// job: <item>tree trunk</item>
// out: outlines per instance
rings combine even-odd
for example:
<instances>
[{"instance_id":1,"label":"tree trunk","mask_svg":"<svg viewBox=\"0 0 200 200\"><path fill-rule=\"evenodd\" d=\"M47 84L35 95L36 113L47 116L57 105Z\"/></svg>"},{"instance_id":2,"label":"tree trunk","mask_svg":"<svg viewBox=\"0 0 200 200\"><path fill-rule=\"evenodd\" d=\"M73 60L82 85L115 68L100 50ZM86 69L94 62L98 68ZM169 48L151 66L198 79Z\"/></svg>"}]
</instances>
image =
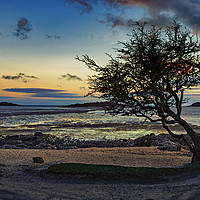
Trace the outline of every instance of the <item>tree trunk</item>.
<instances>
[{"instance_id":1,"label":"tree trunk","mask_svg":"<svg viewBox=\"0 0 200 200\"><path fill-rule=\"evenodd\" d=\"M196 133L190 126L186 121L181 118L178 118L177 120L182 127L184 128L187 133L191 138L194 146L193 147L193 151L192 164L200 164L200 141L198 135Z\"/></svg>"}]
</instances>

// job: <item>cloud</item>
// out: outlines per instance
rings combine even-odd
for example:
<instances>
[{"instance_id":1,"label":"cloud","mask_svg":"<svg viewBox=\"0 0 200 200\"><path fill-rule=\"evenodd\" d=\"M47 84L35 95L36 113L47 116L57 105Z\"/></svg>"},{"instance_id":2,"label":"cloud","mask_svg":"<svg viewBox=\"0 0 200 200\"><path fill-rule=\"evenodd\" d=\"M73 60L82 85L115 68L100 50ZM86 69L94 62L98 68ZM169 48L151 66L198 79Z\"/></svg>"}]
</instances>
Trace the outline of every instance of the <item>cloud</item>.
<instances>
[{"instance_id":1,"label":"cloud","mask_svg":"<svg viewBox=\"0 0 200 200\"><path fill-rule=\"evenodd\" d=\"M120 16L116 16L111 13L108 13L104 16L106 16L106 19L104 20L98 20L99 23L108 24L112 26L112 28L119 27L117 26L122 27L132 27L132 26L134 23L135 22L131 19L125 19L125 18Z\"/></svg>"},{"instance_id":2,"label":"cloud","mask_svg":"<svg viewBox=\"0 0 200 200\"><path fill-rule=\"evenodd\" d=\"M20 80L24 82L25 83L30 82L26 79L40 79L38 77L34 76L27 75L23 73L20 73L16 75L2 75L1 79L2 77L2 79L11 80Z\"/></svg>"},{"instance_id":3,"label":"cloud","mask_svg":"<svg viewBox=\"0 0 200 200\"><path fill-rule=\"evenodd\" d=\"M69 74L63 75L62 75L57 79L65 79L69 81L73 80L74 81L81 81L83 80L79 77L75 75L72 75L68 73Z\"/></svg>"},{"instance_id":4,"label":"cloud","mask_svg":"<svg viewBox=\"0 0 200 200\"><path fill-rule=\"evenodd\" d=\"M65 2L70 4L74 4L82 9L83 11L90 12L93 8L92 4L96 2L96 0L88 0L90 1L86 0L65 0Z\"/></svg>"},{"instance_id":5,"label":"cloud","mask_svg":"<svg viewBox=\"0 0 200 200\"><path fill-rule=\"evenodd\" d=\"M13 32L13 36L14 36L22 40L27 39L28 39L28 34L31 30L32 32L32 24L24 17L22 17L18 20L17 25L17 29L16 27L14 34Z\"/></svg>"},{"instance_id":6,"label":"cloud","mask_svg":"<svg viewBox=\"0 0 200 200\"><path fill-rule=\"evenodd\" d=\"M73 3L82 7L82 9L89 12L93 10L93 8L97 3L101 3L107 6L109 6L117 9L139 6L143 8L147 13L151 23L154 23L158 25L163 25L163 23L165 24L172 19L176 19L183 22L184 24L189 26L194 30L199 31L200 29L200 1L198 0L165 0L167 1L159 0L64 0L68 3ZM114 27L118 25L120 26L128 24L126 22L130 20L135 20L133 19L125 19L118 17L114 18L107 18L108 22L112 22L110 21L116 22L111 25L114 26Z\"/></svg>"},{"instance_id":7,"label":"cloud","mask_svg":"<svg viewBox=\"0 0 200 200\"><path fill-rule=\"evenodd\" d=\"M65 99L72 98L83 98L83 96L80 96L74 93L66 93L66 90L47 89L45 88L6 88L8 89L3 89L3 91L10 92L19 93L23 93L28 94L28 97L32 97L49 98L67 98Z\"/></svg>"},{"instance_id":8,"label":"cloud","mask_svg":"<svg viewBox=\"0 0 200 200\"><path fill-rule=\"evenodd\" d=\"M11 99L15 97L5 96L0 96L0 99Z\"/></svg>"},{"instance_id":9,"label":"cloud","mask_svg":"<svg viewBox=\"0 0 200 200\"><path fill-rule=\"evenodd\" d=\"M55 35L45 34L45 37L48 39L60 39L62 38L58 35Z\"/></svg>"}]
</instances>

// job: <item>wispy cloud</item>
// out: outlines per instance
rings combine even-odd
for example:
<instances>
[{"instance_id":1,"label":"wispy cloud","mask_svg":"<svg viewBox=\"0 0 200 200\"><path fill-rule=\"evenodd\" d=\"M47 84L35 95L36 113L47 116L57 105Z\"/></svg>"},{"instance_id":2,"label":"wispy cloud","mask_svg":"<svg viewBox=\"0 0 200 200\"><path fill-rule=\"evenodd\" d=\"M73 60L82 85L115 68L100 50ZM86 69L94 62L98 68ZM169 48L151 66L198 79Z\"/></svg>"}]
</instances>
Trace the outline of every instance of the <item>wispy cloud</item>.
<instances>
[{"instance_id":1,"label":"wispy cloud","mask_svg":"<svg viewBox=\"0 0 200 200\"><path fill-rule=\"evenodd\" d=\"M93 8L92 4L96 2L96 0L88 0L90 1L84 0L64 0L65 2L70 4L74 4L82 9L83 11L90 12Z\"/></svg>"},{"instance_id":2,"label":"wispy cloud","mask_svg":"<svg viewBox=\"0 0 200 200\"><path fill-rule=\"evenodd\" d=\"M68 73L69 74L62 75L57 79L66 79L68 81L72 81L70 80L75 81L81 81L83 80L79 77L75 75L70 74Z\"/></svg>"},{"instance_id":3,"label":"wispy cloud","mask_svg":"<svg viewBox=\"0 0 200 200\"><path fill-rule=\"evenodd\" d=\"M32 32L32 24L30 23L31 22L26 19L28 18L22 17L18 20L17 25L17 29L16 27L14 34L13 32L13 36L14 36L22 40L27 39L28 39L28 34L31 30Z\"/></svg>"},{"instance_id":4,"label":"wispy cloud","mask_svg":"<svg viewBox=\"0 0 200 200\"><path fill-rule=\"evenodd\" d=\"M105 20L97 20L99 23L108 24L112 26L112 28L119 27L117 26L122 27L132 27L132 26L134 23L135 22L131 19L125 19L125 18L120 16L116 16L111 13L107 13L105 16Z\"/></svg>"},{"instance_id":5,"label":"wispy cloud","mask_svg":"<svg viewBox=\"0 0 200 200\"><path fill-rule=\"evenodd\" d=\"M67 93L66 90L47 89L45 89L47 88L7 88L2 90L8 92L21 93L28 94L28 97L32 97L49 98L59 98L63 99L64 98L68 99L75 98L83 98L83 96L79 96L78 94L72 93Z\"/></svg>"},{"instance_id":6,"label":"wispy cloud","mask_svg":"<svg viewBox=\"0 0 200 200\"><path fill-rule=\"evenodd\" d=\"M48 39L60 39L62 38L58 35L45 34L45 37Z\"/></svg>"},{"instance_id":7,"label":"wispy cloud","mask_svg":"<svg viewBox=\"0 0 200 200\"><path fill-rule=\"evenodd\" d=\"M85 11L90 12L94 9L93 8L97 3L101 3L107 6L109 6L117 9L139 6L143 8L147 12L150 22L158 25L162 25L168 23L172 19L176 19L183 22L184 23L189 26L194 30L200 31L200 1L198 0L165 0L167 1L159 0L100 0L65 0L65 2L72 4L72 3L76 5L81 7ZM115 17L115 18L108 16L107 19L109 24L112 20L112 26L117 26L127 25L127 21L131 20L135 20L133 19L123 19L123 17ZM143 20L145 19L140 19Z\"/></svg>"},{"instance_id":8,"label":"wispy cloud","mask_svg":"<svg viewBox=\"0 0 200 200\"><path fill-rule=\"evenodd\" d=\"M23 73L20 73L16 75L2 75L1 79L2 77L2 79L11 80L20 80L24 82L25 83L29 82L28 79L40 79L38 77L31 75L32 76L28 75L27 75Z\"/></svg>"},{"instance_id":9,"label":"wispy cloud","mask_svg":"<svg viewBox=\"0 0 200 200\"><path fill-rule=\"evenodd\" d=\"M16 97L4 96L0 96L0 99L11 99Z\"/></svg>"}]
</instances>

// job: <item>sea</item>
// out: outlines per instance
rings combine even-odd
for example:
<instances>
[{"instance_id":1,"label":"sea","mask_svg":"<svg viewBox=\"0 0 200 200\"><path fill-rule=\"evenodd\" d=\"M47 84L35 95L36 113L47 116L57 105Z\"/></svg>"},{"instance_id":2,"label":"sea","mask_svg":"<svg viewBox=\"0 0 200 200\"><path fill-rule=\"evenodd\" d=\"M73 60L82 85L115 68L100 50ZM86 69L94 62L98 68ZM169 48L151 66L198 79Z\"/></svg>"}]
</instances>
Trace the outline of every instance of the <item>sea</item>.
<instances>
[{"instance_id":1,"label":"sea","mask_svg":"<svg viewBox=\"0 0 200 200\"><path fill-rule=\"evenodd\" d=\"M105 113L104 111L97 108L90 107L80 108L52 106L0 106L0 135L3 136L10 135L33 134L36 132L41 132L45 134L51 134L61 138L67 138L83 140L91 140L114 139L134 139L138 137L153 133L156 134L167 133L160 123L151 123L135 116L122 116L118 115L114 116ZM183 107L182 118L186 120L195 130L195 131L200 133L200 107ZM177 125L170 127L176 133L184 133L183 129Z\"/></svg>"}]
</instances>

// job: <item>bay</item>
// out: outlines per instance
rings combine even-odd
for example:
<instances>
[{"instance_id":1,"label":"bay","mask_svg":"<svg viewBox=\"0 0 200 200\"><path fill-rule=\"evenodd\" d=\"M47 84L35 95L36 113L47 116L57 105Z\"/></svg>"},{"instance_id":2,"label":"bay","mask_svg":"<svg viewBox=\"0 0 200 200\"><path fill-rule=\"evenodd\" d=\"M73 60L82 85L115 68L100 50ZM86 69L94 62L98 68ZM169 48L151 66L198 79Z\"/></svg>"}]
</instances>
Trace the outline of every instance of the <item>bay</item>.
<instances>
[{"instance_id":1,"label":"bay","mask_svg":"<svg viewBox=\"0 0 200 200\"><path fill-rule=\"evenodd\" d=\"M152 133L158 134L163 133L167 133L162 127L161 123L156 123L144 122L144 119L133 116L112 116L108 114L104 114L104 111L94 108L72 108L52 106L0 106L0 135L7 135L30 134L39 131L43 133L55 135L59 137L66 137L85 140L89 140L112 139L134 139L138 137ZM196 131L200 133L200 128L199 124L200 116L200 107L184 107L183 110L182 117L191 124ZM172 130L177 133L184 133L184 130L178 126L171 126Z\"/></svg>"}]
</instances>

